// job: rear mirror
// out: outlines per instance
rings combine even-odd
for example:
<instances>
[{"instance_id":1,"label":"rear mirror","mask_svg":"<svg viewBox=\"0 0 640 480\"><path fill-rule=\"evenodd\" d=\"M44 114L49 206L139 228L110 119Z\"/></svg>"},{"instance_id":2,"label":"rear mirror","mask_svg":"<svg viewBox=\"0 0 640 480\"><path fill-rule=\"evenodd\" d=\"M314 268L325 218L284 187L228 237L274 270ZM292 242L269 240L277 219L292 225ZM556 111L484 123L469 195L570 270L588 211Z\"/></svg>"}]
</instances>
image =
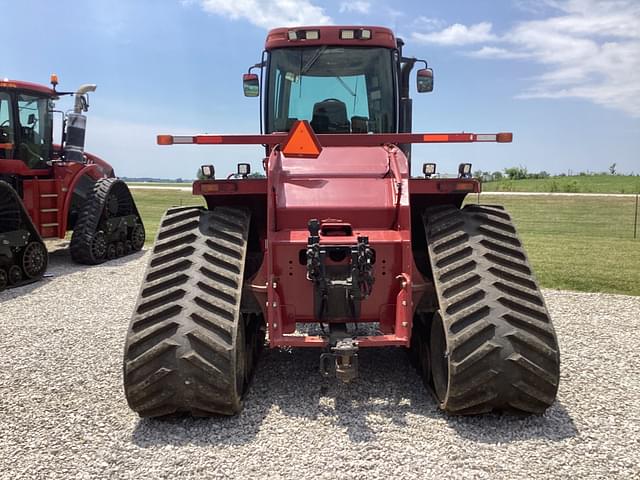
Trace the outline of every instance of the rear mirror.
<instances>
[{"instance_id":1,"label":"rear mirror","mask_svg":"<svg viewBox=\"0 0 640 480\"><path fill-rule=\"evenodd\" d=\"M258 75L249 73L243 75L243 84L244 96L249 97L259 97L259 82Z\"/></svg>"},{"instance_id":2,"label":"rear mirror","mask_svg":"<svg viewBox=\"0 0 640 480\"><path fill-rule=\"evenodd\" d=\"M34 125L36 122L36 118L35 114L29 114L27 121L27 124L30 125Z\"/></svg>"},{"instance_id":3,"label":"rear mirror","mask_svg":"<svg viewBox=\"0 0 640 480\"><path fill-rule=\"evenodd\" d=\"M417 89L419 93L429 92L433 91L433 70L430 68L424 68L426 69L421 69L417 71Z\"/></svg>"}]
</instances>

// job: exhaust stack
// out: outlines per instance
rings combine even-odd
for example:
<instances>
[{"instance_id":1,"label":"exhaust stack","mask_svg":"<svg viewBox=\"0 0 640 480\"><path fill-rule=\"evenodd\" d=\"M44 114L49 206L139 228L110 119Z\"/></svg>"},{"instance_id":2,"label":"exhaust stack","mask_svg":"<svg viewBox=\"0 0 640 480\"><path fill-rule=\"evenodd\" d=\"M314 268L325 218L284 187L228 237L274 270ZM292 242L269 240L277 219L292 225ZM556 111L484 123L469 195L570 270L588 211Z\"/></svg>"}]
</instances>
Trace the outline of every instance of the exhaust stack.
<instances>
[{"instance_id":1,"label":"exhaust stack","mask_svg":"<svg viewBox=\"0 0 640 480\"><path fill-rule=\"evenodd\" d=\"M96 84L82 84L75 93L75 101L73 113L67 113L66 124L64 153L66 161L84 163L84 152L86 125L86 117L82 112L88 111L89 106L86 95L87 93L96 91Z\"/></svg>"}]
</instances>

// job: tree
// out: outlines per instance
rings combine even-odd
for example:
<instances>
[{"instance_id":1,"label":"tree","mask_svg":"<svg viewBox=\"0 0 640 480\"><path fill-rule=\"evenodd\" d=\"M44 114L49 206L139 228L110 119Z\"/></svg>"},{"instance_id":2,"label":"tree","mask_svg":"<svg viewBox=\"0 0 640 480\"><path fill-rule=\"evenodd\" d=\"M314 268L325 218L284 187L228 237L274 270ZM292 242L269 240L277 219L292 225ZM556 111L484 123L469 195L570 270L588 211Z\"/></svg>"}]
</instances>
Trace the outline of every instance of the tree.
<instances>
[{"instance_id":1,"label":"tree","mask_svg":"<svg viewBox=\"0 0 640 480\"><path fill-rule=\"evenodd\" d=\"M496 171L491 174L494 180L498 181L502 179L503 177L502 173L500 171Z\"/></svg>"},{"instance_id":2,"label":"tree","mask_svg":"<svg viewBox=\"0 0 640 480\"><path fill-rule=\"evenodd\" d=\"M512 167L504 169L505 174L507 175L510 180L516 180L523 179L527 178L527 173L528 175L527 169L524 167L520 166L518 167Z\"/></svg>"},{"instance_id":3,"label":"tree","mask_svg":"<svg viewBox=\"0 0 640 480\"><path fill-rule=\"evenodd\" d=\"M202 172L201 168L198 168L196 178L198 180L204 180L205 178Z\"/></svg>"},{"instance_id":4,"label":"tree","mask_svg":"<svg viewBox=\"0 0 640 480\"><path fill-rule=\"evenodd\" d=\"M611 175L615 175L616 173L616 169L617 163L614 162L613 164L609 166L609 171Z\"/></svg>"}]
</instances>

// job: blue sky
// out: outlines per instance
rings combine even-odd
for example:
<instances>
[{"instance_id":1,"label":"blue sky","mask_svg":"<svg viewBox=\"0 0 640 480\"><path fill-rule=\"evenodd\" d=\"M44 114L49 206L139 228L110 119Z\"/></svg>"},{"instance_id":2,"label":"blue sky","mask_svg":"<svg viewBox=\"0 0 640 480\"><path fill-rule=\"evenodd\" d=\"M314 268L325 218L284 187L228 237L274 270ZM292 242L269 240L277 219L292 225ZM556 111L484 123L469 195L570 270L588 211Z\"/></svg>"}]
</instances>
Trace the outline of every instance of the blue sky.
<instances>
[{"instance_id":1,"label":"blue sky","mask_svg":"<svg viewBox=\"0 0 640 480\"><path fill-rule=\"evenodd\" d=\"M425 58L435 70L435 92L414 96L414 130L436 132L514 132L514 144L431 145L414 147L414 174L423 161L436 161L440 171L455 172L458 162L472 162L475 169L494 171L515 165L552 172L604 171L616 161L619 171L640 173L640 2L636 0L505 0L413 1L363 0L356 1L280 0L89 0L0 0L5 47L0 60L0 77L47 83L51 71L60 75L60 90L74 89L82 83L98 83L88 115L87 149L111 162L120 176L192 177L201 163L215 163L219 172L234 171L236 161L250 161L258 170L262 154L260 147L155 146L156 133L254 133L259 131L258 100L242 97L241 74L259 60L267 30L273 26L308 24L361 24L390 26L406 41L405 54ZM68 109L71 101L63 99L57 106Z\"/></svg>"}]
</instances>

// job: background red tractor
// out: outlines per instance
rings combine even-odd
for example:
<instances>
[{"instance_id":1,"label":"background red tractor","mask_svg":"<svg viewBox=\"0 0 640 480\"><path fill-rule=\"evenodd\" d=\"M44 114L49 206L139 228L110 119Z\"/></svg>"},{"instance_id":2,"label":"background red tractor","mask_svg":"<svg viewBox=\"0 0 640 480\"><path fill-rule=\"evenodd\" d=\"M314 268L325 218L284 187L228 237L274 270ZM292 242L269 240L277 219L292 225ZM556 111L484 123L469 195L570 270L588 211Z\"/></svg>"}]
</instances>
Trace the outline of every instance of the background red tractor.
<instances>
[{"instance_id":1,"label":"background red tractor","mask_svg":"<svg viewBox=\"0 0 640 480\"><path fill-rule=\"evenodd\" d=\"M411 143L511 142L511 134L412 133L409 79L414 63L425 63L416 77L418 92L432 91L433 74L424 61L402 55L403 42L385 27L328 27L277 28L268 33L263 60L244 76L245 95L257 96L261 93L256 67L262 73L263 135L159 135L158 144L264 144L266 179L249 178L249 165L240 163L236 179L216 180L214 166L202 166L203 180L193 183L194 195L203 195L208 207L170 208L161 222L127 337L124 360L124 388L130 407L142 416L160 416L180 412L201 415L237 413L266 337L269 347L313 347L324 349L319 361L322 374L350 381L356 378L358 349L394 346L408 349L416 368L445 411L456 414L508 411L540 414L555 400L559 376L559 355L556 337L544 302L509 214L498 206L463 205L466 194L479 192L479 183L470 177L471 164L460 164L457 178L435 177L435 164L423 164L424 178L410 178Z\"/></svg>"},{"instance_id":2,"label":"background red tractor","mask_svg":"<svg viewBox=\"0 0 640 480\"><path fill-rule=\"evenodd\" d=\"M0 81L0 291L6 287L17 286L36 280L44 274L47 266L47 253L43 238L64 238L68 230L73 230L70 248L72 258L79 263L95 264L139 250L144 246L145 231L137 209L126 184L114 176L113 168L103 160L84 151L86 117L82 114L88 110L88 93L95 90L96 85L83 85L75 92L56 92L57 77L52 75L53 89L41 85L5 79ZM74 110L63 115L61 146L53 143L53 101L64 95L75 95Z\"/></svg>"}]
</instances>

